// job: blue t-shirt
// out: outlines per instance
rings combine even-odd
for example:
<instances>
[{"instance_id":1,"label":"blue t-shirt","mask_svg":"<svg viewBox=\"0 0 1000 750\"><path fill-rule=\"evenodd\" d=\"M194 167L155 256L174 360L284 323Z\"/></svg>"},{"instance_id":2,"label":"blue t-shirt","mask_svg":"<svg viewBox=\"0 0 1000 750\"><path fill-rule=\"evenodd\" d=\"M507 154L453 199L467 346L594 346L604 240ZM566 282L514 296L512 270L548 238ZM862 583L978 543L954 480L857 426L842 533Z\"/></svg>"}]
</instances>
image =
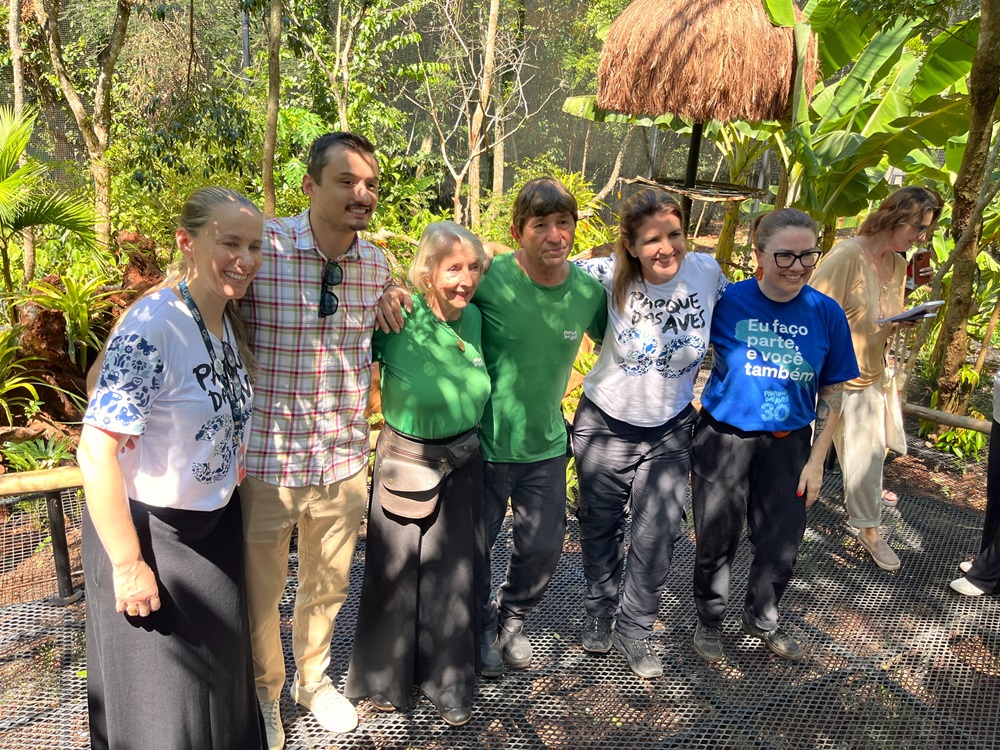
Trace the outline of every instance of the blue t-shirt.
<instances>
[{"instance_id":1,"label":"blue t-shirt","mask_svg":"<svg viewBox=\"0 0 1000 750\"><path fill-rule=\"evenodd\" d=\"M712 371L702 396L702 404L716 420L747 431L782 431L799 429L815 420L817 395L820 387L849 381L858 376L859 372L845 313L833 299L806 285L792 301L774 302L761 292L755 278L729 286L716 308L712 319L711 338L714 354Z\"/></svg>"}]
</instances>

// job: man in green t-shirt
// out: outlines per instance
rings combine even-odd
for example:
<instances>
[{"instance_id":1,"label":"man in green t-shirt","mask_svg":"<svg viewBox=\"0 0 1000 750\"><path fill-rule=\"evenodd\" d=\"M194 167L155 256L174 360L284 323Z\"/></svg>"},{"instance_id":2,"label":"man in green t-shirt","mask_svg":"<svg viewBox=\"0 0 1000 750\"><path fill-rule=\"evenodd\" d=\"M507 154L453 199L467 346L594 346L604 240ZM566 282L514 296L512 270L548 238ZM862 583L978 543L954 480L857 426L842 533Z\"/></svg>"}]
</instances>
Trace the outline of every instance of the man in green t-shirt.
<instances>
[{"instance_id":1,"label":"man in green t-shirt","mask_svg":"<svg viewBox=\"0 0 1000 750\"><path fill-rule=\"evenodd\" d=\"M566 463L567 436L560 406L584 332L601 339L607 319L605 292L599 282L566 260L573 247L578 214L576 199L559 181L541 177L525 184L514 201L511 232L519 248L514 253L497 256L484 276L473 301L482 313L482 349L493 386L480 429L485 466L484 510L487 556L483 588L484 607L480 673L488 678L502 675L504 661L519 670L530 666L533 649L523 627L526 616L542 598L558 563L565 535ZM506 577L494 596L491 587L489 556L503 523L509 498L513 513L513 547ZM391 294L380 303L379 320L385 330L394 320L397 331L402 319L395 312Z\"/></svg>"},{"instance_id":2,"label":"man in green t-shirt","mask_svg":"<svg viewBox=\"0 0 1000 750\"><path fill-rule=\"evenodd\" d=\"M508 498L513 512L513 546L505 579L494 596L487 579L484 594L484 623L480 672L485 676L500 676L505 661L517 670L530 666L532 646L523 628L526 616L541 599L555 571L565 538L566 460L567 438L561 403L585 330L602 338L607 316L605 295L601 284L567 260L574 243L578 207L572 194L557 180L542 178L527 183L514 201L511 232L519 249L495 259L474 297L483 317L483 351L493 388L479 429L485 459L484 516L488 556L505 518Z\"/></svg>"}]
</instances>

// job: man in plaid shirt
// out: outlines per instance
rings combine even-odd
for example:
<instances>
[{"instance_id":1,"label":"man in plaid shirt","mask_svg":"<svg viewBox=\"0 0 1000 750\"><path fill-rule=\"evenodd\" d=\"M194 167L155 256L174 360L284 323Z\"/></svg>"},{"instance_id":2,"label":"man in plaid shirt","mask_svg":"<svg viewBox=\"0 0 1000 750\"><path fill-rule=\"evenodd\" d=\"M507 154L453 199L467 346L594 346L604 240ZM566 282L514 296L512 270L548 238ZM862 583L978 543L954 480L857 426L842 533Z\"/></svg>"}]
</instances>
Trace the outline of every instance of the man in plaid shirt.
<instances>
[{"instance_id":1,"label":"man in plaid shirt","mask_svg":"<svg viewBox=\"0 0 1000 750\"><path fill-rule=\"evenodd\" d=\"M261 370L255 385L255 410L247 448L247 476L240 488L244 515L247 590L257 694L265 717L269 748L281 750L285 741L278 707L285 676L278 605L286 583L290 537L298 525L298 582L292 627L292 649L297 671L289 689L294 700L311 710L321 725L333 732L349 732L357 726L356 709L338 692L326 674L335 619L348 591L348 578L359 525L365 508L369 433L364 414L370 387L371 341L377 301L392 279L389 264L380 250L356 234L367 228L378 200L378 168L371 142L353 133L331 133L318 138L311 146L302 190L310 199L310 208L298 216L273 219L265 224L263 266L241 307Z\"/></svg>"}]
</instances>

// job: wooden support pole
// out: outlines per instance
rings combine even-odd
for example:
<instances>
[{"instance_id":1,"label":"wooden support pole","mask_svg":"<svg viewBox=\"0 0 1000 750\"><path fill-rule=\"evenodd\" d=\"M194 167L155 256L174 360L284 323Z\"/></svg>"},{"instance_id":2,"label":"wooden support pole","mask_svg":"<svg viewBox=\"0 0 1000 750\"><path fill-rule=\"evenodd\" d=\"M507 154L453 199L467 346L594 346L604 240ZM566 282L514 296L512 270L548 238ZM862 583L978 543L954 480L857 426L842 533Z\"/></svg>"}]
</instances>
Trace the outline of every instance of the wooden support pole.
<instances>
[{"instance_id":1,"label":"wooden support pole","mask_svg":"<svg viewBox=\"0 0 1000 750\"><path fill-rule=\"evenodd\" d=\"M970 417L951 414L947 412L931 409L913 404L905 403L901 406L903 413L913 415L925 420L950 427L969 429L989 435L992 427L991 422Z\"/></svg>"}]
</instances>

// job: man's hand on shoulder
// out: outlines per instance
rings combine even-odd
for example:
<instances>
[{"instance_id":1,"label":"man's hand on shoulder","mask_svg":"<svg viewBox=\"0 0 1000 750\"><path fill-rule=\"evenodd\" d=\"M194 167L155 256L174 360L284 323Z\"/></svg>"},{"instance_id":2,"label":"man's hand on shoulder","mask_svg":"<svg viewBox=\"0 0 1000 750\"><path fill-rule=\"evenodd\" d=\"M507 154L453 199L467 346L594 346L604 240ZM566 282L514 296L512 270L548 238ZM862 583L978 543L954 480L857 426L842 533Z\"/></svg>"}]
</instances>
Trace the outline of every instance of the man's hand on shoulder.
<instances>
[{"instance_id":1,"label":"man's hand on shoulder","mask_svg":"<svg viewBox=\"0 0 1000 750\"><path fill-rule=\"evenodd\" d=\"M377 304L376 319L379 329L384 333L394 332L398 333L402 330L404 323L402 308L406 308L407 312L413 312L413 302L411 294L400 286L394 284L387 287Z\"/></svg>"}]
</instances>

